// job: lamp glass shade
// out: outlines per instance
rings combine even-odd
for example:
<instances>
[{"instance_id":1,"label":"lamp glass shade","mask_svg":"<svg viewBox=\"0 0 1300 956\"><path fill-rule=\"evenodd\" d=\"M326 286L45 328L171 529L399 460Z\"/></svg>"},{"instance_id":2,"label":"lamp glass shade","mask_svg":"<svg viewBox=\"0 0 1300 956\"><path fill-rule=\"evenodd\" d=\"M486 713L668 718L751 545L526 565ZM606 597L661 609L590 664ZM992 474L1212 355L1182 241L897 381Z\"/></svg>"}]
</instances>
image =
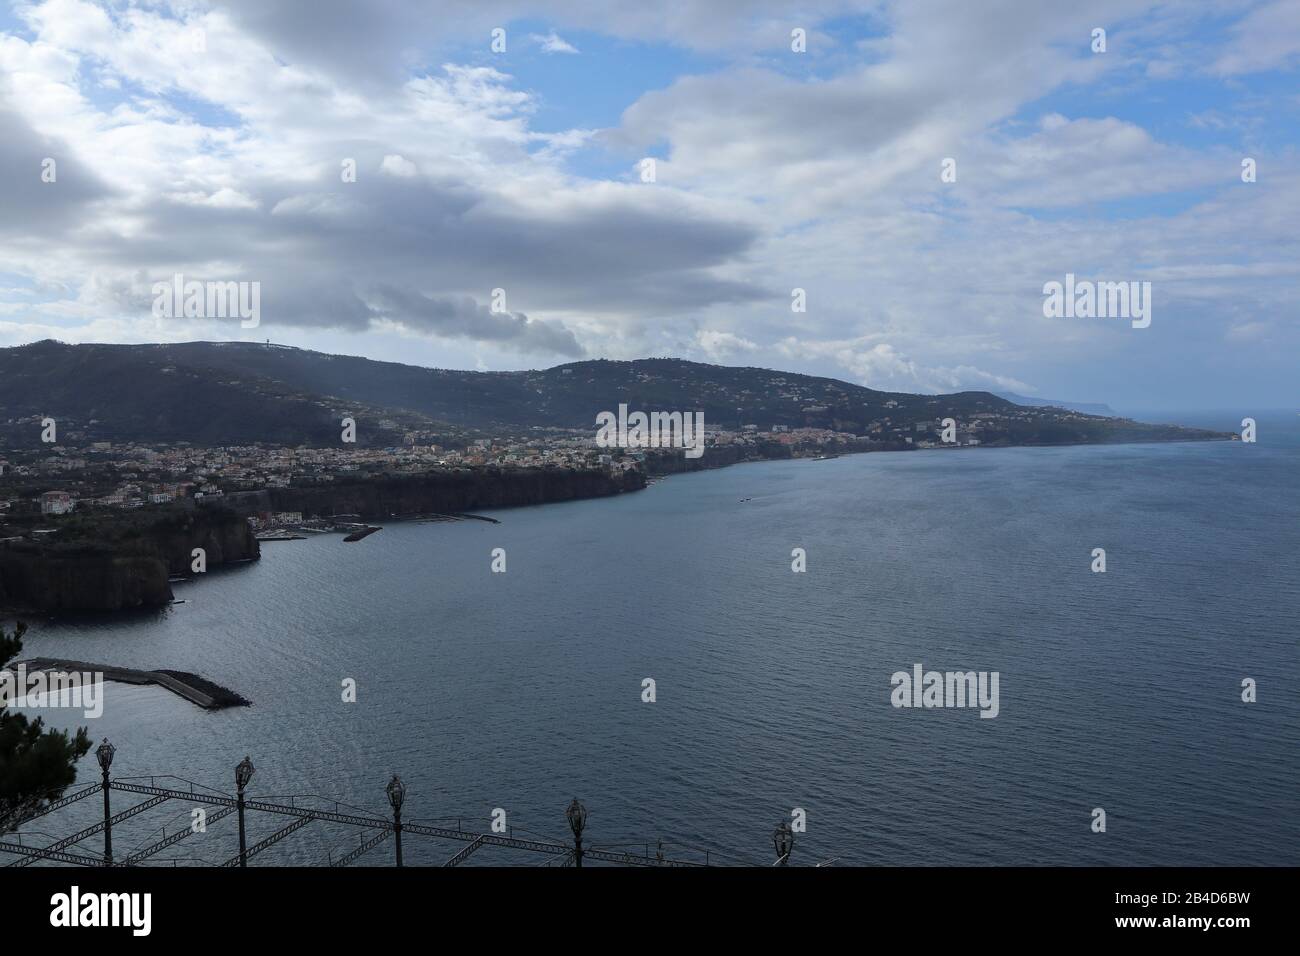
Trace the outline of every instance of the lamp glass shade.
<instances>
[{"instance_id":1,"label":"lamp glass shade","mask_svg":"<svg viewBox=\"0 0 1300 956\"><path fill-rule=\"evenodd\" d=\"M405 788L403 783L397 775L393 776L386 788L387 796L391 806L395 810L400 810L404 802Z\"/></svg>"},{"instance_id":2,"label":"lamp glass shade","mask_svg":"<svg viewBox=\"0 0 1300 956\"><path fill-rule=\"evenodd\" d=\"M587 817L587 811L584 807L575 797L566 811L566 817L575 836L580 836L584 828Z\"/></svg>"},{"instance_id":3,"label":"lamp glass shade","mask_svg":"<svg viewBox=\"0 0 1300 956\"><path fill-rule=\"evenodd\" d=\"M115 748L106 737L95 751L97 761L104 772L108 771L111 765L115 752Z\"/></svg>"},{"instance_id":4,"label":"lamp glass shade","mask_svg":"<svg viewBox=\"0 0 1300 956\"><path fill-rule=\"evenodd\" d=\"M237 787L241 791L247 786L255 772L255 767L247 755L235 768L235 775Z\"/></svg>"},{"instance_id":5,"label":"lamp glass shade","mask_svg":"<svg viewBox=\"0 0 1300 956\"><path fill-rule=\"evenodd\" d=\"M774 846L779 857L787 856L792 850L794 841L794 835L788 823L782 822L775 830L773 836L774 842Z\"/></svg>"}]
</instances>

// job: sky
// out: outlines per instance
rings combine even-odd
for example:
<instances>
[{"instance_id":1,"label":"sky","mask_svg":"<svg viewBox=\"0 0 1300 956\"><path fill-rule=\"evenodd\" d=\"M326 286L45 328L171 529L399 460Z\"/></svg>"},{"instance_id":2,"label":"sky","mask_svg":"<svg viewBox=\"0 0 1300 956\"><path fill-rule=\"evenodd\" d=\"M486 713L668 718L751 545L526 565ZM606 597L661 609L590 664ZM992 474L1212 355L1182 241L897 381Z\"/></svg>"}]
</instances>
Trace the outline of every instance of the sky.
<instances>
[{"instance_id":1,"label":"sky","mask_svg":"<svg viewBox=\"0 0 1300 956\"><path fill-rule=\"evenodd\" d=\"M1300 241L1300 0L882 2L733 0L655 5L641 0L373 0L369 3L50 0L0 3L0 347L53 338L67 342L258 340L442 368L537 369L586 358L672 357L825 375L880 389L929 393L976 389L1143 408L1300 408ZM156 316L156 284L179 274L192 281L257 283L260 307L255 329L234 318ZM1045 314L1045 286L1070 274L1084 282L1150 283L1150 322Z\"/></svg>"}]
</instances>

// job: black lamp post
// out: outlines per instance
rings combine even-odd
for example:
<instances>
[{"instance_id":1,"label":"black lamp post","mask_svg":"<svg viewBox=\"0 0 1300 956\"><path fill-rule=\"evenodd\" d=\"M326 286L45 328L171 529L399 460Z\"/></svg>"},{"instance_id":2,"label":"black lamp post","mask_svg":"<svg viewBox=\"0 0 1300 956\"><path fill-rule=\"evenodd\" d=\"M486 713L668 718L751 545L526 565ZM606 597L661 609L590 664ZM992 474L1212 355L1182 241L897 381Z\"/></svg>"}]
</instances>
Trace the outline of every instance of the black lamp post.
<instances>
[{"instance_id":1,"label":"black lamp post","mask_svg":"<svg viewBox=\"0 0 1300 956\"><path fill-rule=\"evenodd\" d=\"M583 858L582 837L587 817L587 812L585 808L575 797L566 810L565 814L574 836L575 844L574 858L576 867L581 867Z\"/></svg>"},{"instance_id":2,"label":"black lamp post","mask_svg":"<svg viewBox=\"0 0 1300 956\"><path fill-rule=\"evenodd\" d=\"M778 825L773 834L774 845L777 855L777 865L786 866L795 841L793 832L788 822L784 821Z\"/></svg>"},{"instance_id":3,"label":"black lamp post","mask_svg":"<svg viewBox=\"0 0 1300 956\"><path fill-rule=\"evenodd\" d=\"M402 833L401 812L405 795L405 788L399 776L394 774L386 788L387 797L393 810L396 859L396 867L402 867L402 852L401 837Z\"/></svg>"},{"instance_id":4,"label":"black lamp post","mask_svg":"<svg viewBox=\"0 0 1300 956\"><path fill-rule=\"evenodd\" d=\"M109 772L116 749L105 737L95 753L102 772L102 782L104 809L104 856L105 866L112 866L113 860L111 837L110 783Z\"/></svg>"},{"instance_id":5,"label":"black lamp post","mask_svg":"<svg viewBox=\"0 0 1300 956\"><path fill-rule=\"evenodd\" d=\"M235 776L237 787L237 798L239 845L239 867L246 867L245 810L245 799L244 792L256 769L247 755L235 768Z\"/></svg>"}]
</instances>

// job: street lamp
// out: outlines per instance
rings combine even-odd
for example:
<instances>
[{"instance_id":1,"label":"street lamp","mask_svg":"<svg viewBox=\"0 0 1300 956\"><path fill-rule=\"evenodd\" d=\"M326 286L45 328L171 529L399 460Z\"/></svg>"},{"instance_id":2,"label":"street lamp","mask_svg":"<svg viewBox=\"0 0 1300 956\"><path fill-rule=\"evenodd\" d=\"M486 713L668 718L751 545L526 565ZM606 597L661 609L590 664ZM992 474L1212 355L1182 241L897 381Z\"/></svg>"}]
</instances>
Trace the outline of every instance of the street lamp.
<instances>
[{"instance_id":1,"label":"street lamp","mask_svg":"<svg viewBox=\"0 0 1300 956\"><path fill-rule=\"evenodd\" d=\"M241 792L246 788L255 772L255 768L248 755L235 767L237 789Z\"/></svg>"},{"instance_id":2,"label":"street lamp","mask_svg":"<svg viewBox=\"0 0 1300 956\"><path fill-rule=\"evenodd\" d=\"M794 835L789 823L784 821L778 825L773 834L774 845L777 855L777 865L784 866L788 864L789 857L794 845Z\"/></svg>"},{"instance_id":3,"label":"street lamp","mask_svg":"<svg viewBox=\"0 0 1300 956\"><path fill-rule=\"evenodd\" d=\"M390 804L393 810L396 857L396 867L402 867L401 835L402 834L401 811L404 801L406 790L399 776L394 774L386 788L386 793Z\"/></svg>"},{"instance_id":4,"label":"street lamp","mask_svg":"<svg viewBox=\"0 0 1300 956\"><path fill-rule=\"evenodd\" d=\"M108 774L114 757L116 748L105 737L102 742L95 752L97 760L104 774Z\"/></svg>"},{"instance_id":5,"label":"street lamp","mask_svg":"<svg viewBox=\"0 0 1300 956\"><path fill-rule=\"evenodd\" d=\"M235 768L235 778L237 786L237 797L239 844L240 849L239 858L239 867L246 867L245 806L245 799L244 792L256 769L247 755Z\"/></svg>"},{"instance_id":6,"label":"street lamp","mask_svg":"<svg viewBox=\"0 0 1300 956\"><path fill-rule=\"evenodd\" d=\"M113 862L111 835L110 785L109 773L115 752L115 748L105 737L95 752L96 758L101 768L104 809L104 854L105 866L111 866Z\"/></svg>"},{"instance_id":7,"label":"street lamp","mask_svg":"<svg viewBox=\"0 0 1300 956\"><path fill-rule=\"evenodd\" d=\"M587 817L587 812L585 808L575 797L565 812L566 817L573 833L575 841L575 867L581 867L583 858L582 837Z\"/></svg>"}]
</instances>

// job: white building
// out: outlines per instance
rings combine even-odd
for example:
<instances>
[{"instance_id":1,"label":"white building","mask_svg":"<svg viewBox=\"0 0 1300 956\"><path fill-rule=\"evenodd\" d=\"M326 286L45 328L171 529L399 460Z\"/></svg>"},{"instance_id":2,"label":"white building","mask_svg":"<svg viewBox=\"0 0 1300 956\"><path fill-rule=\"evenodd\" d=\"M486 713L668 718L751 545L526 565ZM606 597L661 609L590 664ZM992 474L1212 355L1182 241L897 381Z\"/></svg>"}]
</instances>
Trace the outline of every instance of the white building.
<instances>
[{"instance_id":1,"label":"white building","mask_svg":"<svg viewBox=\"0 0 1300 956\"><path fill-rule=\"evenodd\" d=\"M67 492L57 491L51 491L42 494L40 498L41 511L42 515L61 515L74 511L75 503Z\"/></svg>"}]
</instances>

